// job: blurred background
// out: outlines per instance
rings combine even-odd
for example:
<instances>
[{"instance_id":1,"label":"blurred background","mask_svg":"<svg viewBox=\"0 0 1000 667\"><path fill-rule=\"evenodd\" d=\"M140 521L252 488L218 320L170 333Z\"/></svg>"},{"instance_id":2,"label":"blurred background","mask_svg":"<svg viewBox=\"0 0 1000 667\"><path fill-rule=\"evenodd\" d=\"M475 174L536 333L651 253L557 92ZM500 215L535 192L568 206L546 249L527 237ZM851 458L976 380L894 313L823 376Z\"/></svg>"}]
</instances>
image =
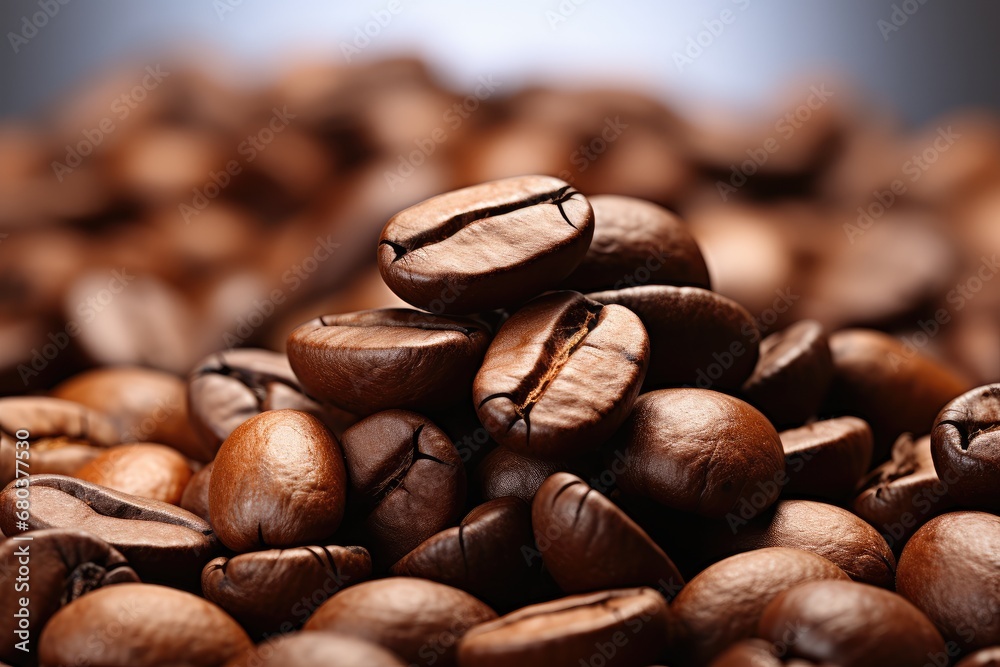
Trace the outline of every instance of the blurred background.
<instances>
[{"instance_id":1,"label":"blurred background","mask_svg":"<svg viewBox=\"0 0 1000 667\"><path fill-rule=\"evenodd\" d=\"M182 0L166 3L7 0L0 9L3 91L0 101L0 393L40 392L78 370L98 364L135 363L184 373L211 351L249 345L280 349L295 325L319 314L401 304L382 283L373 265L375 241L388 216L414 203L453 188L518 174L545 173L564 178L586 194L617 193L649 199L677 212L689 223L706 256L715 289L747 306L766 335L801 317L815 317L829 328L868 326L894 332L917 353L938 356L981 381L1000 379L1000 281L992 282L991 253L1000 250L1000 84L995 75L1000 4L985 2L846 0L834 3L746 0L691 3L655 1L555 0L501 2Z\"/></svg>"}]
</instances>

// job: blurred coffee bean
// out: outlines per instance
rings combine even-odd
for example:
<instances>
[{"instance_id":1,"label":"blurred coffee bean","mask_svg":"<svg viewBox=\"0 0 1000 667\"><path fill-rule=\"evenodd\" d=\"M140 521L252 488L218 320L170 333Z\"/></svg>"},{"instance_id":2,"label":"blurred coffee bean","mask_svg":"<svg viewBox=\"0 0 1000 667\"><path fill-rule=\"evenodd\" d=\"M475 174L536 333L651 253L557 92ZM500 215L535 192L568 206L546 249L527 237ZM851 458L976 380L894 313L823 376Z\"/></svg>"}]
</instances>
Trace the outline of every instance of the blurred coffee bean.
<instances>
[{"instance_id":1,"label":"blurred coffee bean","mask_svg":"<svg viewBox=\"0 0 1000 667\"><path fill-rule=\"evenodd\" d=\"M210 523L209 496L209 486L214 462L210 462L193 475L184 490L179 504L182 508L200 517Z\"/></svg>"},{"instance_id":2,"label":"blurred coffee bean","mask_svg":"<svg viewBox=\"0 0 1000 667\"><path fill-rule=\"evenodd\" d=\"M395 654L372 643L351 637L315 632L288 635L266 641L255 647L250 648L227 663L225 667L312 667L318 664L335 664L339 667L405 667L405 663Z\"/></svg>"},{"instance_id":3,"label":"blurred coffee bean","mask_svg":"<svg viewBox=\"0 0 1000 667\"><path fill-rule=\"evenodd\" d=\"M71 476L128 494L179 505L183 493L193 474L187 460L172 448L152 443L134 443L110 448L83 466Z\"/></svg>"},{"instance_id":4,"label":"blurred coffee bean","mask_svg":"<svg viewBox=\"0 0 1000 667\"><path fill-rule=\"evenodd\" d=\"M996 667L1000 666L1000 646L996 646L978 651L966 657L955 665L957 667Z\"/></svg>"}]
</instances>

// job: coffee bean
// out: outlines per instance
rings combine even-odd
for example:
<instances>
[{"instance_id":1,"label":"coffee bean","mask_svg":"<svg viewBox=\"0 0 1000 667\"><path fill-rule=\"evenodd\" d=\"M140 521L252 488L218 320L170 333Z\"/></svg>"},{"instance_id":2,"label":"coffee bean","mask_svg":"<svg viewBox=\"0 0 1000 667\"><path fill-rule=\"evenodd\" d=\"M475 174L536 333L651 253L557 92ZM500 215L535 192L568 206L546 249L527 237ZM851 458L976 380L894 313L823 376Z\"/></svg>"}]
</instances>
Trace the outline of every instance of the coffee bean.
<instances>
[{"instance_id":1,"label":"coffee bean","mask_svg":"<svg viewBox=\"0 0 1000 667\"><path fill-rule=\"evenodd\" d=\"M833 365L828 339L821 325L813 320L802 320L783 330L769 335L760 342L760 357L752 374L743 384L742 391L748 401L760 410L775 424L781 426L796 426L816 415L832 379Z\"/></svg>"},{"instance_id":2,"label":"coffee bean","mask_svg":"<svg viewBox=\"0 0 1000 667\"><path fill-rule=\"evenodd\" d=\"M956 664L956 667L1000 667L1000 646L979 650L968 656Z\"/></svg>"},{"instance_id":3,"label":"coffee bean","mask_svg":"<svg viewBox=\"0 0 1000 667\"><path fill-rule=\"evenodd\" d=\"M1000 571L997 567L997 555L1000 551L1000 517L980 512L954 512L929 520L907 543L900 558L897 574L897 591L915 605L931 619L947 641L954 642L964 651L971 651L1000 644Z\"/></svg>"},{"instance_id":4,"label":"coffee bean","mask_svg":"<svg viewBox=\"0 0 1000 667\"><path fill-rule=\"evenodd\" d=\"M215 463L209 463L192 476L182 495L179 505L184 509L200 517L210 523L209 496L209 489L211 473Z\"/></svg>"},{"instance_id":5,"label":"coffee bean","mask_svg":"<svg viewBox=\"0 0 1000 667\"><path fill-rule=\"evenodd\" d=\"M192 476L191 470L185 458L174 449L160 445L148 443L136 443L111 447L75 472L73 476L86 481L129 494L179 505L182 495Z\"/></svg>"},{"instance_id":6,"label":"coffee bean","mask_svg":"<svg viewBox=\"0 0 1000 667\"><path fill-rule=\"evenodd\" d=\"M873 440L871 429L865 421L854 417L842 417L812 423L801 427L780 432L779 436L784 451L788 480L782 492L788 495L812 497L837 502L849 497L855 490L859 481L869 468L872 456Z\"/></svg>"},{"instance_id":7,"label":"coffee bean","mask_svg":"<svg viewBox=\"0 0 1000 667\"><path fill-rule=\"evenodd\" d=\"M338 529L345 512L347 479L342 454L336 440L319 420L309 414L293 410L272 410L252 417L234 430L222 445L214 462L209 491L209 507L213 523L220 540L234 551L243 552L270 547L304 546L329 537Z\"/></svg>"},{"instance_id":8,"label":"coffee bean","mask_svg":"<svg viewBox=\"0 0 1000 667\"><path fill-rule=\"evenodd\" d=\"M594 235L586 255L574 271L562 282L561 287L583 292L622 288L648 284L689 285L710 289L709 273L697 244L681 220L669 211L655 204L635 198L612 195L587 197L593 208L595 221Z\"/></svg>"},{"instance_id":9,"label":"coffee bean","mask_svg":"<svg viewBox=\"0 0 1000 667\"><path fill-rule=\"evenodd\" d=\"M518 498L502 497L482 504L468 513L459 526L447 529L430 537L390 568L394 575L424 578L461 589L497 608L516 608L530 602L541 583L541 559L535 558L536 551L529 504Z\"/></svg>"},{"instance_id":10,"label":"coffee bean","mask_svg":"<svg viewBox=\"0 0 1000 667\"><path fill-rule=\"evenodd\" d=\"M356 637L376 643L396 653L409 664L454 666L457 643L469 630L497 617L493 610L469 594L445 585L421 579L398 577L363 583L340 591L317 609L305 626L306 631L318 630Z\"/></svg>"},{"instance_id":11,"label":"coffee bean","mask_svg":"<svg viewBox=\"0 0 1000 667\"><path fill-rule=\"evenodd\" d=\"M649 341L641 322L633 313L619 306L604 306L575 292L557 292L534 299L505 322L491 344L473 385L473 396L481 421L498 443L524 455L545 459L557 459L594 450L608 439L626 417L642 384L649 358Z\"/></svg>"},{"instance_id":12,"label":"coffee bean","mask_svg":"<svg viewBox=\"0 0 1000 667\"><path fill-rule=\"evenodd\" d=\"M295 548L260 551L214 559L205 566L201 577L203 596L228 612L255 638L273 634L286 633L302 626L311 611L340 590L370 578L372 567L370 555L362 547L308 546Z\"/></svg>"},{"instance_id":13,"label":"coffee bean","mask_svg":"<svg viewBox=\"0 0 1000 667\"><path fill-rule=\"evenodd\" d=\"M761 615L758 630L759 636L783 647L787 658L803 658L814 664L841 665L845 667L873 667L935 664L936 660L948 661L945 643L938 631L926 616L903 597L887 590L852 582L829 580L804 583L781 593L771 601ZM795 635L789 640L790 628Z\"/></svg>"},{"instance_id":14,"label":"coffee bean","mask_svg":"<svg viewBox=\"0 0 1000 667\"><path fill-rule=\"evenodd\" d=\"M78 599L56 613L42 631L39 645L40 664L56 666L87 664L114 667L151 667L168 664L182 664L208 667L222 664L252 646L250 639L235 621L214 605L189 593L149 584L123 584L102 588Z\"/></svg>"},{"instance_id":15,"label":"coffee bean","mask_svg":"<svg viewBox=\"0 0 1000 667\"><path fill-rule=\"evenodd\" d=\"M947 402L970 388L967 380L943 364L883 333L861 329L838 331L830 336L830 345L834 363L834 378L822 411L829 414L848 414L864 418L872 428L874 439L873 463L882 463L888 457L891 445L904 432L922 434L931 431L935 417Z\"/></svg>"},{"instance_id":16,"label":"coffee bean","mask_svg":"<svg viewBox=\"0 0 1000 667\"><path fill-rule=\"evenodd\" d=\"M515 305L553 287L570 274L585 255L594 233L594 214L588 201L568 184L552 177L524 176L479 185L440 195L411 207L393 216L383 229L378 248L378 264L384 280L395 293L414 306L437 313L470 313Z\"/></svg>"},{"instance_id":17,"label":"coffee bean","mask_svg":"<svg viewBox=\"0 0 1000 667\"><path fill-rule=\"evenodd\" d=\"M648 665L658 659L666 647L670 633L670 623L666 601L651 588L604 591L572 596L523 608L475 628L462 639L458 652L458 664L462 667L549 667L555 665L599 664L632 667Z\"/></svg>"},{"instance_id":18,"label":"coffee bean","mask_svg":"<svg viewBox=\"0 0 1000 667\"><path fill-rule=\"evenodd\" d=\"M711 662L710 667L783 667L787 665L794 667L811 667L812 663L790 662L786 663L774 653L782 654L782 647L760 639L747 639L733 644Z\"/></svg>"},{"instance_id":19,"label":"coffee bean","mask_svg":"<svg viewBox=\"0 0 1000 667\"><path fill-rule=\"evenodd\" d=\"M150 442L168 445L188 456L195 458L198 452L197 437L188 420L187 389L183 380L177 376L153 369L129 366L120 366L94 369L72 377L54 388L49 395L76 402L103 414L113 421L119 432L121 442Z\"/></svg>"},{"instance_id":20,"label":"coffee bean","mask_svg":"<svg viewBox=\"0 0 1000 667\"><path fill-rule=\"evenodd\" d=\"M436 533L454 524L461 514L466 492L465 471L454 445L441 430L421 415L400 410L391 410L370 416L351 427L344 434L343 445L352 497L360 507L364 536L380 569L391 565Z\"/></svg>"},{"instance_id":21,"label":"coffee bean","mask_svg":"<svg viewBox=\"0 0 1000 667\"><path fill-rule=\"evenodd\" d=\"M550 475L569 468L569 463L556 461L545 461L524 456L504 447L499 447L487 455L476 469L474 474L475 484L483 500L491 500L508 496L513 496L530 503L541 485Z\"/></svg>"},{"instance_id":22,"label":"coffee bean","mask_svg":"<svg viewBox=\"0 0 1000 667\"><path fill-rule=\"evenodd\" d=\"M8 540L0 544L0 590L6 591L0 597L1 629L11 640L0 645L0 659L20 664L28 654L37 655L37 633L30 631L31 626L40 630L61 607L94 590L108 585L140 581L122 554L102 540L88 533L74 529L32 530L22 535L25 541ZM14 646L24 639L15 632L27 629L27 654ZM29 628L19 627L21 607L27 608Z\"/></svg>"},{"instance_id":23,"label":"coffee bean","mask_svg":"<svg viewBox=\"0 0 1000 667\"><path fill-rule=\"evenodd\" d=\"M198 517L178 507L161 502L133 496L77 479L56 475L33 475L29 477L31 511L26 519L16 503L23 497L24 488L15 480L0 493L0 527L6 535L13 536L31 530L54 528L83 530L105 541L124 555L143 581L170 585L196 590L201 569L215 554L218 544L210 525Z\"/></svg>"},{"instance_id":24,"label":"coffee bean","mask_svg":"<svg viewBox=\"0 0 1000 667\"><path fill-rule=\"evenodd\" d=\"M288 356L296 375L310 393L322 400L359 415L367 415L390 408L422 409L431 407L438 408L464 399L489 342L489 334L482 325L470 319L445 317L403 309L385 309L338 315L327 315L300 326L288 338Z\"/></svg>"},{"instance_id":25,"label":"coffee bean","mask_svg":"<svg viewBox=\"0 0 1000 667\"><path fill-rule=\"evenodd\" d=\"M645 388L686 384L704 388L737 389L751 375L758 358L759 334L750 314L739 304L716 293L701 288L651 285L592 293L587 297L604 304L616 304L624 306L637 314L648 331L652 353Z\"/></svg>"},{"instance_id":26,"label":"coffee bean","mask_svg":"<svg viewBox=\"0 0 1000 667\"><path fill-rule=\"evenodd\" d=\"M931 436L925 436L915 441L909 434L903 434L893 447L891 460L874 469L859 484L860 491L852 506L854 512L881 532L898 556L912 535L929 520L951 509L956 505L950 490L951 484L941 479L934 468L931 452ZM949 474L949 480L953 483L956 479Z\"/></svg>"},{"instance_id":27,"label":"coffee bean","mask_svg":"<svg viewBox=\"0 0 1000 667\"><path fill-rule=\"evenodd\" d=\"M785 462L778 434L764 416L748 404L727 395L707 390L682 388L655 391L640 396L622 431L624 446L624 471L618 482L624 492L653 500L668 507L709 517L720 518L748 507L761 512L778 498Z\"/></svg>"},{"instance_id":28,"label":"coffee bean","mask_svg":"<svg viewBox=\"0 0 1000 667\"><path fill-rule=\"evenodd\" d=\"M340 667L407 667L397 655L375 644L351 637L315 632L309 632L282 636L262 643L247 650L226 664L226 667L313 667L320 664L336 665Z\"/></svg>"},{"instance_id":29,"label":"coffee bean","mask_svg":"<svg viewBox=\"0 0 1000 667\"><path fill-rule=\"evenodd\" d=\"M305 394L285 356L268 350L236 349L213 354L199 363L188 378L188 397L192 423L201 439L194 458L206 462L212 460L222 443L235 428L251 417L269 410L292 409L308 413L318 418L337 436L355 419L340 410L324 408Z\"/></svg>"},{"instance_id":30,"label":"coffee bean","mask_svg":"<svg viewBox=\"0 0 1000 667\"><path fill-rule=\"evenodd\" d=\"M541 556L547 568L565 593L579 593L605 589L644 586L656 587L669 600L684 586L684 581L674 564L643 530L610 501L578 478L568 473L555 473L543 483L532 504L532 523Z\"/></svg>"},{"instance_id":31,"label":"coffee bean","mask_svg":"<svg viewBox=\"0 0 1000 667\"><path fill-rule=\"evenodd\" d=\"M710 567L691 580L672 603L671 610L677 630L672 654L679 665L705 665L734 642L753 636L762 613L768 604L780 593L802 583L830 579L847 579L847 575L831 562L819 556L795 549L774 547L762 549L730 557Z\"/></svg>"},{"instance_id":32,"label":"coffee bean","mask_svg":"<svg viewBox=\"0 0 1000 667\"><path fill-rule=\"evenodd\" d=\"M1000 485L1000 435L996 434L1000 426L1000 385L994 384L974 389L954 399L945 406L935 420L931 440L931 450L935 468L942 477L955 480L950 485L949 491L955 501L968 507L986 509L999 509L1000 505L997 490Z\"/></svg>"},{"instance_id":33,"label":"coffee bean","mask_svg":"<svg viewBox=\"0 0 1000 667\"><path fill-rule=\"evenodd\" d=\"M40 397L10 397L0 399L0 483L6 484L16 477L16 452L30 449L29 467L20 466L21 476L27 473L42 474L48 472L60 474L71 474L101 453L104 449L120 442L118 431L106 417L82 405L61 399ZM15 435L21 430L28 431L28 440L23 440ZM18 446L18 441L30 444Z\"/></svg>"}]
</instances>

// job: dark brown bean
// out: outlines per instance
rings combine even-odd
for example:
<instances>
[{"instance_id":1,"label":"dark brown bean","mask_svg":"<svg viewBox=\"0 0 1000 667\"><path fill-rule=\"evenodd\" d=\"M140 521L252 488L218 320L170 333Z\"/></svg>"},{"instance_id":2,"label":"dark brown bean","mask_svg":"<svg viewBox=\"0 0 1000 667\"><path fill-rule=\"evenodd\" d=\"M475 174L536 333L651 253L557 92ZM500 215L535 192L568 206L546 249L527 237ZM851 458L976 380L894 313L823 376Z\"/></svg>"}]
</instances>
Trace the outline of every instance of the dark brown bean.
<instances>
[{"instance_id":1,"label":"dark brown bean","mask_svg":"<svg viewBox=\"0 0 1000 667\"><path fill-rule=\"evenodd\" d=\"M940 476L954 481L949 485L949 493L955 501L967 507L981 509L1000 509L1000 495L997 491L1000 486L1000 383L974 389L956 398L947 404L936 418L931 435L931 451L935 468Z\"/></svg>"},{"instance_id":2,"label":"dark brown bean","mask_svg":"<svg viewBox=\"0 0 1000 667\"><path fill-rule=\"evenodd\" d=\"M783 490L785 494L819 498L839 502L851 496L860 480L868 470L871 462L873 442L872 430L865 421L854 417L842 417L816 422L779 433L785 457L788 480Z\"/></svg>"}]
</instances>

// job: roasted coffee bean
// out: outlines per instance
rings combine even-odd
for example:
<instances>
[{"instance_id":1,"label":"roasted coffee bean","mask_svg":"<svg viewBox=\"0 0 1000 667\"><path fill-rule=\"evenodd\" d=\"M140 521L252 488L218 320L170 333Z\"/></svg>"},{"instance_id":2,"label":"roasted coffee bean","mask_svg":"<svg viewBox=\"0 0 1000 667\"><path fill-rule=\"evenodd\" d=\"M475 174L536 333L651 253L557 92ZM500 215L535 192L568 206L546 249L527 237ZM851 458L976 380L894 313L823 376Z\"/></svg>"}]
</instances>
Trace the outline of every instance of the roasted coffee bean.
<instances>
[{"instance_id":1,"label":"roasted coffee bean","mask_svg":"<svg viewBox=\"0 0 1000 667\"><path fill-rule=\"evenodd\" d=\"M508 496L514 496L531 503L539 487L551 474L569 469L570 463L555 461L545 461L524 456L504 447L499 447L487 455L474 472L475 485L481 497L485 500L491 500Z\"/></svg>"},{"instance_id":2,"label":"roasted coffee bean","mask_svg":"<svg viewBox=\"0 0 1000 667\"><path fill-rule=\"evenodd\" d=\"M153 369L129 366L90 369L65 381L51 391L50 395L84 405L107 416L118 428L121 442L154 442L169 445L188 456L196 458L199 451L198 442L189 420L187 402L187 389L183 380L177 376Z\"/></svg>"},{"instance_id":3,"label":"roasted coffee bean","mask_svg":"<svg viewBox=\"0 0 1000 667\"><path fill-rule=\"evenodd\" d=\"M379 268L386 283L399 296L414 306L437 313L471 313L516 305L555 286L575 269L587 252L594 233L594 212L586 199L566 182L546 176L522 176L475 186L440 195L409 208L393 216L382 231L378 249Z\"/></svg>"},{"instance_id":4,"label":"roasted coffee bean","mask_svg":"<svg viewBox=\"0 0 1000 667\"><path fill-rule=\"evenodd\" d=\"M655 391L640 396L623 429L624 451L624 471L619 479L620 488L627 493L650 499L668 507L709 517L720 518L749 506L759 511L771 505L778 498L785 462L778 434L764 416L748 404L730 396L709 390L680 388Z\"/></svg>"},{"instance_id":5,"label":"roasted coffee bean","mask_svg":"<svg viewBox=\"0 0 1000 667\"><path fill-rule=\"evenodd\" d=\"M948 641L957 643L963 651L971 651L1000 644L1000 570L997 559L1000 552L1000 517L980 512L955 512L940 516L926 523L907 543L900 558L897 576L897 591L913 603L930 618Z\"/></svg>"},{"instance_id":6,"label":"roasted coffee bean","mask_svg":"<svg viewBox=\"0 0 1000 667\"><path fill-rule=\"evenodd\" d=\"M30 511L27 518L17 506L18 501L23 499L24 485L17 481L10 483L0 494L0 527L6 535L12 536L31 530L54 528L83 530L103 540L122 553L144 582L160 583L196 590L202 566L215 555L218 545L210 524L178 507L165 503L130 495L73 478L56 475L33 475L27 478L30 491Z\"/></svg>"},{"instance_id":7,"label":"roasted coffee bean","mask_svg":"<svg viewBox=\"0 0 1000 667\"><path fill-rule=\"evenodd\" d=\"M174 449L161 445L149 443L137 443L111 447L74 473L74 477L125 493L178 505L193 474L186 459Z\"/></svg>"},{"instance_id":8,"label":"roasted coffee bean","mask_svg":"<svg viewBox=\"0 0 1000 667\"><path fill-rule=\"evenodd\" d=\"M869 469L873 448L873 438L871 429L865 421L854 417L841 417L817 422L797 428L780 432L779 436L785 455L786 471L788 478L783 490L783 494L820 498L836 502L851 497L859 481Z\"/></svg>"},{"instance_id":9,"label":"roasted coffee bean","mask_svg":"<svg viewBox=\"0 0 1000 667\"><path fill-rule=\"evenodd\" d=\"M465 471L457 450L444 433L427 419L415 413L399 410L390 410L370 416L351 427L344 434L343 445L352 497L360 506L364 535L380 568L391 565L434 534L454 524L461 515L466 493Z\"/></svg>"},{"instance_id":10,"label":"roasted coffee bean","mask_svg":"<svg viewBox=\"0 0 1000 667\"><path fill-rule=\"evenodd\" d=\"M783 647L785 658L802 658L817 664L851 667L919 667L928 664L947 664L949 655L940 633L923 613L904 598L890 591L858 583L831 580L804 583L780 594L769 603L760 618L757 633L761 637ZM794 639L789 641L789 628L794 631Z\"/></svg>"},{"instance_id":11,"label":"roasted coffee bean","mask_svg":"<svg viewBox=\"0 0 1000 667\"><path fill-rule=\"evenodd\" d=\"M759 639L747 639L733 644L719 655L710 663L710 667L784 667L788 664L792 667L811 667L812 663L802 663L801 661L785 662L774 653L780 653L772 643Z\"/></svg>"},{"instance_id":12,"label":"roasted coffee bean","mask_svg":"<svg viewBox=\"0 0 1000 667\"><path fill-rule=\"evenodd\" d=\"M312 609L342 589L366 580L371 574L372 566L370 555L362 547L309 546L253 552L230 557L219 557L208 563L203 571L201 581L204 596L228 612L255 638L288 632L302 626Z\"/></svg>"},{"instance_id":13,"label":"roasted coffee bean","mask_svg":"<svg viewBox=\"0 0 1000 667\"><path fill-rule=\"evenodd\" d=\"M847 575L835 565L822 557L795 549L775 547L757 550L733 556L713 565L691 580L681 591L671 606L676 633L671 654L679 665L705 665L733 643L753 636L765 607L780 593L804 582L832 579L847 579Z\"/></svg>"},{"instance_id":14,"label":"roasted coffee bean","mask_svg":"<svg viewBox=\"0 0 1000 667\"><path fill-rule=\"evenodd\" d=\"M864 478L859 486L861 490L852 505L853 511L879 531L897 555L901 552L908 540L923 524L937 516L952 509L956 505L949 490L956 480L952 472L946 472L947 481L940 478L934 467L931 452L931 436L925 436L915 441L909 434L903 434L893 447L891 460L876 468Z\"/></svg>"},{"instance_id":15,"label":"roasted coffee bean","mask_svg":"<svg viewBox=\"0 0 1000 667\"><path fill-rule=\"evenodd\" d=\"M956 667L1000 667L1000 646L996 646L989 648L980 650L968 656L954 666Z\"/></svg>"},{"instance_id":16,"label":"roasted coffee bean","mask_svg":"<svg viewBox=\"0 0 1000 667\"><path fill-rule=\"evenodd\" d=\"M721 295L701 288L650 285L591 293L587 297L604 304L616 304L624 306L637 314L648 332L652 353L645 387L653 389L669 385L692 385L702 388L738 389L751 374L758 360L760 335L752 317L741 305Z\"/></svg>"},{"instance_id":17,"label":"roasted coffee bean","mask_svg":"<svg viewBox=\"0 0 1000 667\"><path fill-rule=\"evenodd\" d=\"M581 593L605 589L644 586L657 588L669 600L684 586L684 580L671 560L636 523L609 500L577 477L568 473L555 473L542 484L532 504L532 523L538 548L546 567L565 593Z\"/></svg>"},{"instance_id":18,"label":"roasted coffee bean","mask_svg":"<svg viewBox=\"0 0 1000 667\"><path fill-rule=\"evenodd\" d=\"M237 426L254 416L268 410L293 409L311 414L319 419L337 436L354 420L351 415L333 408L324 408L305 394L284 355L266 350L248 349L234 349L213 354L198 364L188 379L188 395L191 420L200 437L200 447L194 458L201 461L211 461L222 443Z\"/></svg>"},{"instance_id":19,"label":"roasted coffee bean","mask_svg":"<svg viewBox=\"0 0 1000 667\"><path fill-rule=\"evenodd\" d=\"M37 634L32 628L41 629L61 607L94 590L108 585L140 581L121 553L97 537L76 529L50 529L31 531L20 535L24 541L10 540L0 543L0 599L1 629L8 639L0 647L0 659L20 664L28 655L37 656ZM27 611L27 628L21 622L22 608ZM23 651L16 646L23 642L27 649Z\"/></svg>"},{"instance_id":20,"label":"roasted coffee bean","mask_svg":"<svg viewBox=\"0 0 1000 667\"><path fill-rule=\"evenodd\" d=\"M836 332L829 337L834 364L834 377L822 411L831 414L851 414L865 419L872 428L874 439L873 463L882 463L887 459L892 444L903 432L922 434L931 431L935 417L945 404L970 388L967 380L949 368L886 334L870 330L853 329Z\"/></svg>"},{"instance_id":21,"label":"roasted coffee bean","mask_svg":"<svg viewBox=\"0 0 1000 667\"><path fill-rule=\"evenodd\" d=\"M445 317L404 309L385 309L338 315L327 315L300 326L289 337L287 344L289 359L296 375L309 392L324 401L356 414L365 415L392 408L424 409L440 407L464 399L489 343L489 335L484 326L471 319Z\"/></svg>"},{"instance_id":22,"label":"roasted coffee bean","mask_svg":"<svg viewBox=\"0 0 1000 667\"><path fill-rule=\"evenodd\" d=\"M483 503L468 513L459 526L447 529L430 537L390 568L394 575L424 578L464 590L496 608L515 608L529 602L541 582L540 559L534 558L536 552L530 505L519 498L503 497Z\"/></svg>"},{"instance_id":23,"label":"roasted coffee bean","mask_svg":"<svg viewBox=\"0 0 1000 667\"><path fill-rule=\"evenodd\" d=\"M253 647L226 663L225 667L314 667L318 665L335 665L339 667L407 667L397 655L373 643L350 637L317 632L307 632L283 636Z\"/></svg>"},{"instance_id":24,"label":"roasted coffee bean","mask_svg":"<svg viewBox=\"0 0 1000 667\"><path fill-rule=\"evenodd\" d=\"M461 590L427 580L405 577L395 577L360 584L341 591L321 605L307 622L304 629L332 632L357 637L376 643L398 654L408 665L455 665L456 644L470 629L496 618L496 613L482 602Z\"/></svg>"},{"instance_id":25,"label":"roasted coffee bean","mask_svg":"<svg viewBox=\"0 0 1000 667\"><path fill-rule=\"evenodd\" d=\"M935 420L931 436L931 450L935 468L941 477L954 480L949 487L949 492L955 501L967 507L986 509L1000 509L1000 389L1000 383L974 389L954 399L945 406Z\"/></svg>"},{"instance_id":26,"label":"roasted coffee bean","mask_svg":"<svg viewBox=\"0 0 1000 667\"><path fill-rule=\"evenodd\" d=\"M316 417L296 410L271 410L251 418L235 429L221 446L214 462L209 489L209 509L219 540L234 551L243 552L271 547L285 547L307 545L330 537L338 528L345 513L347 481L343 458L337 441Z\"/></svg>"},{"instance_id":27,"label":"roasted coffee bean","mask_svg":"<svg viewBox=\"0 0 1000 667\"><path fill-rule=\"evenodd\" d=\"M556 665L600 664L617 667L641 667L656 661L666 648L671 628L667 604L663 597L650 588L616 590L576 595L523 608L475 628L462 639L458 652L458 664L462 667L552 667Z\"/></svg>"},{"instance_id":28,"label":"roasted coffee bean","mask_svg":"<svg viewBox=\"0 0 1000 667\"><path fill-rule=\"evenodd\" d=\"M778 426L796 426L816 415L832 380L833 364L827 336L819 323L813 320L802 320L781 331L769 335L760 342L760 357L752 374L743 384L742 389L745 398Z\"/></svg>"},{"instance_id":29,"label":"roasted coffee bean","mask_svg":"<svg viewBox=\"0 0 1000 667\"><path fill-rule=\"evenodd\" d=\"M496 441L524 455L545 459L557 459L592 451L610 437L627 416L641 386L649 359L649 340L638 316L619 306L604 306L575 292L556 292L535 299L506 320L489 348L473 384L473 397L481 421Z\"/></svg>"},{"instance_id":30,"label":"roasted coffee bean","mask_svg":"<svg viewBox=\"0 0 1000 667\"><path fill-rule=\"evenodd\" d=\"M621 288L647 284L688 285L710 289L710 280L708 270L697 244L684 224L676 215L658 205L639 199L614 195L588 196L594 212L595 224L593 237L586 255L574 271L562 282L561 287L582 292Z\"/></svg>"},{"instance_id":31,"label":"roasted coffee bean","mask_svg":"<svg viewBox=\"0 0 1000 667\"><path fill-rule=\"evenodd\" d=\"M56 667L85 664L112 667L153 667L171 664L181 664L202 667L214 667L224 663L252 646L250 639L237 623L216 606L189 593L149 584L121 584L100 589L78 599L56 613L41 633L39 654L41 665Z\"/></svg>"},{"instance_id":32,"label":"roasted coffee bean","mask_svg":"<svg viewBox=\"0 0 1000 667\"><path fill-rule=\"evenodd\" d=\"M192 476L182 495L179 505L184 509L200 517L210 523L209 496L209 486L214 462L206 465Z\"/></svg>"},{"instance_id":33,"label":"roasted coffee bean","mask_svg":"<svg viewBox=\"0 0 1000 667\"><path fill-rule=\"evenodd\" d=\"M0 399L0 483L6 484L14 479L18 468L21 476L27 473L39 474L49 472L60 474L71 474L98 455L106 448L120 442L118 431L110 421L101 414L82 405L61 399L41 397L11 397ZM27 465L16 466L18 452L22 452L30 448L30 462L22 458ZM25 431L28 435L23 438L16 435Z\"/></svg>"}]
</instances>

